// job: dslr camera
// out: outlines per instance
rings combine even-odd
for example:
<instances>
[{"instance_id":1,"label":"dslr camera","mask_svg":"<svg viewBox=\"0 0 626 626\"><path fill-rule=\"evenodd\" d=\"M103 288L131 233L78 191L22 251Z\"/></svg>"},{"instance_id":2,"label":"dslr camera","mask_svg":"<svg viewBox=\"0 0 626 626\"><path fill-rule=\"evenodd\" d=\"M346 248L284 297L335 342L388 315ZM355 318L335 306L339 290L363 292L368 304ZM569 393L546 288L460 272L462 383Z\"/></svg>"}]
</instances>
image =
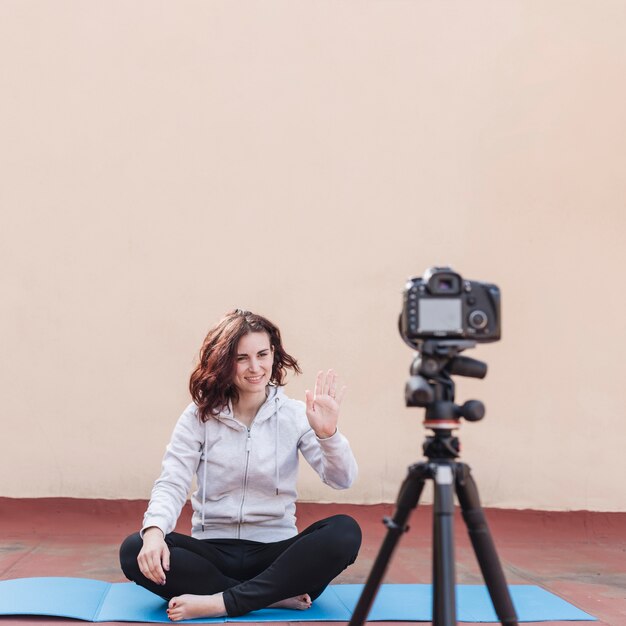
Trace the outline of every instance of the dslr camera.
<instances>
[{"instance_id":1,"label":"dslr camera","mask_svg":"<svg viewBox=\"0 0 626 626\"><path fill-rule=\"evenodd\" d=\"M449 267L431 267L425 271L423 276L410 278L406 284L403 294L403 306L399 321L399 329L404 341L415 347L428 340L469 340L477 342L493 342L500 339L500 291L497 285L464 279Z\"/></svg>"}]
</instances>

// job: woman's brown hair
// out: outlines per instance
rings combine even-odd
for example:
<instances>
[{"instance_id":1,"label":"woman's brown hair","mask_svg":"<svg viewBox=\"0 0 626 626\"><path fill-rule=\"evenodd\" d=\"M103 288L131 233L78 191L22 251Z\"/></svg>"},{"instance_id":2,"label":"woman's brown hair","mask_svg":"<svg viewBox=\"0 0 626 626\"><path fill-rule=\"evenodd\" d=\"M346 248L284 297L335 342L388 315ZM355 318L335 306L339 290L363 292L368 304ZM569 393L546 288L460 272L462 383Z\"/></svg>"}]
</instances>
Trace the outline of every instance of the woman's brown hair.
<instances>
[{"instance_id":1,"label":"woman's brown hair","mask_svg":"<svg viewBox=\"0 0 626 626\"><path fill-rule=\"evenodd\" d=\"M279 386L284 384L286 370L290 369L300 375L301 370L296 360L283 349L279 328L264 317L239 309L227 313L208 333L200 350L198 365L191 375L189 387L193 399L197 406L200 419L205 422L212 416L216 416L227 407L230 401L238 401L238 392L232 381L235 368L236 351L240 337L251 332L266 332L269 336L271 346L274 352L274 359L270 383Z\"/></svg>"}]
</instances>

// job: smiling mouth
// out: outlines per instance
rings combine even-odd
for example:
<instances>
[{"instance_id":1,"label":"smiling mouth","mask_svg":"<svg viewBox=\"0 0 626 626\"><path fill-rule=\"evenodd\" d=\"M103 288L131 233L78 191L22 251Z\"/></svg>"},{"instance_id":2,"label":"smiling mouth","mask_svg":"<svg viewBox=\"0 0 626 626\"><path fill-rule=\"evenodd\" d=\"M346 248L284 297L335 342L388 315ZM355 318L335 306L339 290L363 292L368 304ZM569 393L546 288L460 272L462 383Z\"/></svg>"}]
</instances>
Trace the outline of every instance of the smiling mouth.
<instances>
[{"instance_id":1,"label":"smiling mouth","mask_svg":"<svg viewBox=\"0 0 626 626\"><path fill-rule=\"evenodd\" d=\"M246 377L246 380L249 382L253 383L257 383L262 381L264 377L261 375L262 376L254 377Z\"/></svg>"}]
</instances>

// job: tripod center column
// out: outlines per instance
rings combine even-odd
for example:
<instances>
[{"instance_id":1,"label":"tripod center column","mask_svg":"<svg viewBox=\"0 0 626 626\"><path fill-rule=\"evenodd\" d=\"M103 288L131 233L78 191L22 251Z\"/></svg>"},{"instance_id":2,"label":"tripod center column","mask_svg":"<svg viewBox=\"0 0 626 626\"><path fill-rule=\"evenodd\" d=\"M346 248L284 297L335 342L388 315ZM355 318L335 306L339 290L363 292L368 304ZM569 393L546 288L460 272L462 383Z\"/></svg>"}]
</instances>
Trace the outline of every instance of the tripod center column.
<instances>
[{"instance_id":1,"label":"tripod center column","mask_svg":"<svg viewBox=\"0 0 626 626\"><path fill-rule=\"evenodd\" d=\"M434 491L433 530L433 626L456 626L455 585L455 571L453 526L454 504L453 496L454 490L454 468L451 463L441 462L433 462Z\"/></svg>"}]
</instances>

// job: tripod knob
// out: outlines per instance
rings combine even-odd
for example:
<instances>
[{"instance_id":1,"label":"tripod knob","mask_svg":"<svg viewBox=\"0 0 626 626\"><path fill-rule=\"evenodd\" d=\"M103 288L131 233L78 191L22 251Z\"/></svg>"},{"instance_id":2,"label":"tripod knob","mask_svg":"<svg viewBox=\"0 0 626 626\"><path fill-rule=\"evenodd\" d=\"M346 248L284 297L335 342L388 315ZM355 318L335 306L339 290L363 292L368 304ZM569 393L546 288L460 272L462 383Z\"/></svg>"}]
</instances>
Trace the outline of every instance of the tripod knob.
<instances>
[{"instance_id":1,"label":"tripod knob","mask_svg":"<svg viewBox=\"0 0 626 626\"><path fill-rule=\"evenodd\" d=\"M484 403L478 400L467 400L460 408L460 412L461 416L467 420L472 422L481 420L485 414L485 407Z\"/></svg>"},{"instance_id":2,"label":"tripod knob","mask_svg":"<svg viewBox=\"0 0 626 626\"><path fill-rule=\"evenodd\" d=\"M408 380L405 387L405 401L407 406L417 406L424 407L434 401L434 392L426 379L418 375L413 375Z\"/></svg>"}]
</instances>

